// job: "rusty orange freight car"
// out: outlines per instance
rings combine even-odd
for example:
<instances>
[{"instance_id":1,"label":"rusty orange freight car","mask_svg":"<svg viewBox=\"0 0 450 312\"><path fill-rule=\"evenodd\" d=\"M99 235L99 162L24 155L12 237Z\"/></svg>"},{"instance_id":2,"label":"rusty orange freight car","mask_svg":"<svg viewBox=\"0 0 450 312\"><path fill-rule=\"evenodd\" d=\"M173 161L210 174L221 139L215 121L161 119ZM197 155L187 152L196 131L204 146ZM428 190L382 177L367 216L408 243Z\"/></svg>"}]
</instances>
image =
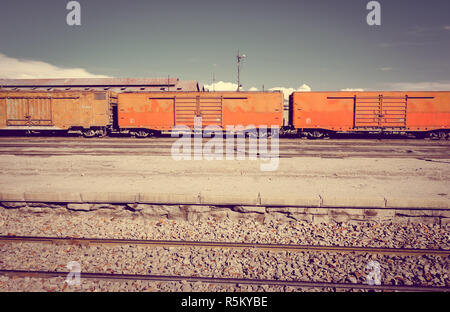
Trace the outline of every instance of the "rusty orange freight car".
<instances>
[{"instance_id":1,"label":"rusty orange freight car","mask_svg":"<svg viewBox=\"0 0 450 312\"><path fill-rule=\"evenodd\" d=\"M202 127L214 125L224 129L228 126L253 126L257 128L261 126L276 126L280 128L283 124L283 93L278 92L161 92L139 93L124 93L118 94L118 124L120 129L127 129L139 136L144 136L153 131L170 131L176 126L182 125L193 128L195 117L202 117Z\"/></svg>"},{"instance_id":2,"label":"rusty orange freight car","mask_svg":"<svg viewBox=\"0 0 450 312\"><path fill-rule=\"evenodd\" d=\"M333 132L376 132L399 133L411 132L418 135L425 134L441 137L448 137L450 126L450 92L439 91L433 92L420 92L416 91L404 92L346 92L294 92L290 97L289 104L290 112L289 117L291 125L309 137L321 137Z\"/></svg>"},{"instance_id":3,"label":"rusty orange freight car","mask_svg":"<svg viewBox=\"0 0 450 312\"><path fill-rule=\"evenodd\" d=\"M90 91L82 92L78 91L64 92L57 91L45 92L17 91L8 91L4 92L0 91L0 130L54 131L72 131L81 133L88 137L106 133L107 127L112 124L110 107L111 95L109 92L94 92Z\"/></svg>"}]
</instances>

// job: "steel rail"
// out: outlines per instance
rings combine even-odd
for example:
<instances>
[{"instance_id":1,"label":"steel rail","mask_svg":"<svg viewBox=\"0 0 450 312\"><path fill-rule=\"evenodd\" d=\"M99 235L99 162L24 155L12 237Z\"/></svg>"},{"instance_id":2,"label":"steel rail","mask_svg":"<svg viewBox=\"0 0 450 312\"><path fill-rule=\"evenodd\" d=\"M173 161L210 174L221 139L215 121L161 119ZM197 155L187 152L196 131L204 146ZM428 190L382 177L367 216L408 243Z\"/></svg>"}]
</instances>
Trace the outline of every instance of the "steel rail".
<instances>
[{"instance_id":1,"label":"steel rail","mask_svg":"<svg viewBox=\"0 0 450 312\"><path fill-rule=\"evenodd\" d=\"M96 145L119 144L133 144L137 145L160 144L169 144L175 142L178 138L164 138L142 139L137 139L127 138L123 139L111 138L103 138L99 139L91 138L74 139L60 138L55 137L51 138L20 138L12 137L10 138L0 137L0 144L8 146L12 146L20 144L46 144L65 143L73 145ZM343 146L350 146L356 143L361 144L364 146L404 146L425 147L436 146L434 147L445 146L449 146L449 141L419 141L387 140L383 141L375 140L328 140L322 141L279 138L279 143L282 145L287 145L291 146L300 145L328 146L332 145ZM240 140L234 139L233 142L241 142ZM246 139L242 142L248 143L249 139ZM203 138L202 141L208 141L208 138ZM270 142L270 138L267 140Z\"/></svg>"},{"instance_id":2,"label":"steel rail","mask_svg":"<svg viewBox=\"0 0 450 312\"><path fill-rule=\"evenodd\" d=\"M334 288L378 290L385 290L407 292L450 292L450 287L444 286L395 285L374 285L351 283L315 282L307 281L285 280L252 279L238 278L220 278L214 277L182 276L152 275L126 274L101 273L80 272L80 278L93 279L118 280L130 280L134 281L138 280L160 282L197 282L217 284L263 285L276 286L306 287L311 288ZM49 278L66 277L71 272L43 271L13 270L0 270L0 275L14 277Z\"/></svg>"},{"instance_id":3,"label":"steel rail","mask_svg":"<svg viewBox=\"0 0 450 312\"><path fill-rule=\"evenodd\" d=\"M450 145L432 145L424 146L402 145L380 145L376 146L372 145L366 145L360 144L356 146L332 144L328 145L304 144L290 144L279 142L279 148L287 148L302 149L306 148L313 151L321 151L330 148L338 148L343 151L347 150L354 151L354 150L363 152L371 148L378 148L376 149L382 152L402 148L405 150L400 150L401 152L416 151L438 151L450 149ZM162 148L170 147L174 142L155 142L144 144L138 144L134 142L130 142L128 143L122 142L92 143L64 144L64 148L72 149L89 148L105 149L112 148L124 149L127 148L143 149ZM18 149L19 148L44 148L48 149L53 148L61 148L61 144L57 142L47 143L8 143L0 142L0 148ZM244 147L248 144L243 143L243 144L234 145L238 147Z\"/></svg>"},{"instance_id":4,"label":"steel rail","mask_svg":"<svg viewBox=\"0 0 450 312\"><path fill-rule=\"evenodd\" d=\"M68 244L101 245L138 245L158 247L191 247L214 248L227 248L238 249L251 248L276 251L293 251L298 252L302 251L321 252L358 253L392 254L399 255L427 255L450 256L450 250L442 249L399 248L373 247L339 246L306 245L286 244L254 243L230 242L196 241L181 241L159 240L120 239L92 238L51 237L18 236L0 236L0 243L12 242L17 243L25 242L36 243Z\"/></svg>"},{"instance_id":5,"label":"steel rail","mask_svg":"<svg viewBox=\"0 0 450 312\"><path fill-rule=\"evenodd\" d=\"M55 142L64 142L78 144L95 144L122 143L149 144L158 142L165 143L169 143L177 140L179 138L169 137L153 137L147 138L117 137L90 138L74 137L60 137L56 136L36 137L12 136L5 136L0 135L0 142L5 144L12 143L11 140L15 143L38 143L47 144ZM377 145L389 144L396 145L403 145L426 146L433 145L437 146L442 145L444 146L449 144L449 142L445 140L402 139L379 139L375 138L369 139L365 138L349 139L344 139L340 138L336 139L320 140L309 140L297 138L280 137L279 139L280 143L291 144L303 144L307 145L311 144L316 145L329 145L333 144L344 145L358 143L358 144ZM208 138L203 138L203 140L208 140ZM245 141L249 140L247 137Z\"/></svg>"}]
</instances>

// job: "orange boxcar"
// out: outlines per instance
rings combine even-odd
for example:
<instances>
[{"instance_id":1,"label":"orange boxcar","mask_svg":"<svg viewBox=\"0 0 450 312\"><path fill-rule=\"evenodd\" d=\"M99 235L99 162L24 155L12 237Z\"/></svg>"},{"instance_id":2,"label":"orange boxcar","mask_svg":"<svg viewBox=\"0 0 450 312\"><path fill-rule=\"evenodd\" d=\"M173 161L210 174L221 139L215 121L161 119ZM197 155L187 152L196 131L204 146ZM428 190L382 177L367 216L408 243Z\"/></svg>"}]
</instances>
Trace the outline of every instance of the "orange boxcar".
<instances>
[{"instance_id":1,"label":"orange boxcar","mask_svg":"<svg viewBox=\"0 0 450 312\"><path fill-rule=\"evenodd\" d=\"M103 131L112 123L110 101L111 94L108 92L94 92L90 91L82 92L78 91L64 92L57 91L47 92L13 91L0 92L0 129L7 130L67 130L76 129L83 132L87 136L96 134L99 130Z\"/></svg>"},{"instance_id":2,"label":"orange boxcar","mask_svg":"<svg viewBox=\"0 0 450 312\"><path fill-rule=\"evenodd\" d=\"M420 132L433 131L445 133L450 130L450 92L439 91L435 92L420 92L416 91L406 92L386 92L382 91L366 92L346 92L294 92L290 97L290 124L295 128L305 131L312 131L322 130L339 132L374 131L381 131Z\"/></svg>"},{"instance_id":3,"label":"orange boxcar","mask_svg":"<svg viewBox=\"0 0 450 312\"><path fill-rule=\"evenodd\" d=\"M171 130L175 126L182 125L193 128L195 117L202 117L202 127L212 125L222 127L238 125L246 127L252 125L256 127L265 126L274 126L281 127L283 123L283 94L279 92L152 92L148 93L124 93L118 94L118 124L121 129L147 129L159 131Z\"/></svg>"}]
</instances>

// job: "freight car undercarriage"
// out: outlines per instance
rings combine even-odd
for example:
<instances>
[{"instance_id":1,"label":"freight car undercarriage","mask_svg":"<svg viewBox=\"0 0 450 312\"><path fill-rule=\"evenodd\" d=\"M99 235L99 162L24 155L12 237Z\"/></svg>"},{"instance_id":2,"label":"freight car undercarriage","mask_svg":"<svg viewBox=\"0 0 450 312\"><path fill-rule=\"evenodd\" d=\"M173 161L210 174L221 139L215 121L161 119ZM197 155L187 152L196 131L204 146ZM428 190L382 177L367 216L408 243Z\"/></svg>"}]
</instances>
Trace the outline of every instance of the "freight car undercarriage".
<instances>
[{"instance_id":1,"label":"freight car undercarriage","mask_svg":"<svg viewBox=\"0 0 450 312\"><path fill-rule=\"evenodd\" d=\"M345 137L351 135L356 138L370 138L374 139L391 138L410 138L440 140L450 140L450 129L426 131L413 131L391 130L381 129L377 130L355 131L332 131L324 129L295 129L291 127L281 127L278 133L280 138L304 138L313 140ZM31 129L4 129L0 132L4 135L12 134L13 135L40 135L53 136L76 135L88 138L114 136L126 136L140 138L157 138L171 135L171 131L160 131L140 128L136 129L112 129L112 127L96 127L85 129L78 127L74 127L68 130L54 129L47 127L45 129L34 127ZM249 137L255 136L257 129L251 129L239 134ZM211 137L211 132L202 131L203 137ZM265 135L258 137L271 137L270 129ZM233 132L237 136L240 132ZM228 134L224 130L223 135Z\"/></svg>"},{"instance_id":2,"label":"freight car undercarriage","mask_svg":"<svg viewBox=\"0 0 450 312\"><path fill-rule=\"evenodd\" d=\"M288 129L280 132L280 136L286 135L293 136L304 137L310 139L325 139L335 137L341 135L349 135L349 134L357 136L365 137L369 136L373 138L405 137L414 137L418 139L426 139L426 138L438 140L450 140L450 130L448 129L427 131L417 131L395 130L380 129L376 130L375 129L362 131L361 130L349 131L334 131L323 129Z\"/></svg>"}]
</instances>

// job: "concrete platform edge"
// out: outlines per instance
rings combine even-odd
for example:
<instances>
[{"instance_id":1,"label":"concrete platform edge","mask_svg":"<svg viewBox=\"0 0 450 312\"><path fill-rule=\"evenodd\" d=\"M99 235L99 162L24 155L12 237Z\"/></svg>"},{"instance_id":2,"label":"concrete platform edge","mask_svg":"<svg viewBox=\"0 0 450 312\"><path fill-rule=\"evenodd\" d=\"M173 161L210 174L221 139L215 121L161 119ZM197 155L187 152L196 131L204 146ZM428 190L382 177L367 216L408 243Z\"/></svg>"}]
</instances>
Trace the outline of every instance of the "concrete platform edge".
<instances>
[{"instance_id":1,"label":"concrete platform edge","mask_svg":"<svg viewBox=\"0 0 450 312\"><path fill-rule=\"evenodd\" d=\"M259 206L282 207L305 207L326 208L367 208L390 209L450 209L450 200L444 197L422 198L405 198L389 196L343 197L322 195L318 194L303 194L296 196L283 197L277 196L267 196L261 193L245 194L232 194L227 196L205 192L194 193L188 194L139 192L133 193L113 193L85 192L81 193L75 192L45 192L38 191L34 192L0 192L0 202L42 202L57 203L61 202L70 203L132 203L157 204L202 205L229 206Z\"/></svg>"}]
</instances>

